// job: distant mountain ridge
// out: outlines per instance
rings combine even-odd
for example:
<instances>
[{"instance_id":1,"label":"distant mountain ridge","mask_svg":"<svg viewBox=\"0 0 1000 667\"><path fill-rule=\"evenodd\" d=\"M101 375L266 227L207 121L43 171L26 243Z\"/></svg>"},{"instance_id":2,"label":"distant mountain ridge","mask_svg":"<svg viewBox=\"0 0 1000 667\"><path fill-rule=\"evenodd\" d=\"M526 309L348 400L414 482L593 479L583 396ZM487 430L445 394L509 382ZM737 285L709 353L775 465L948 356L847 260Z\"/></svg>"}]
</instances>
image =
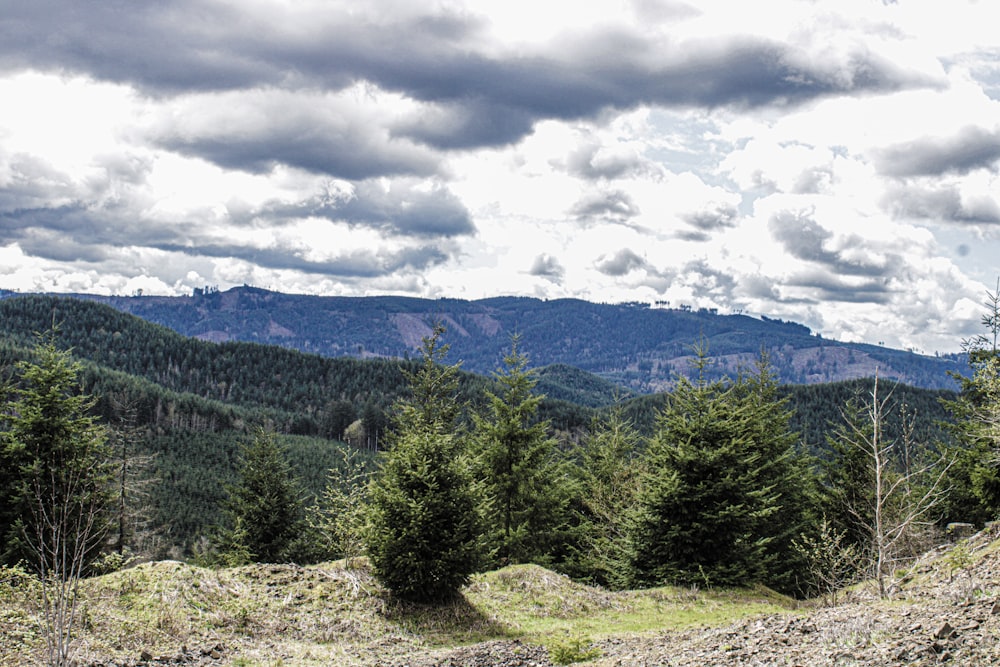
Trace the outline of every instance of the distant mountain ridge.
<instances>
[{"instance_id":1,"label":"distant mountain ridge","mask_svg":"<svg viewBox=\"0 0 1000 667\"><path fill-rule=\"evenodd\" d=\"M462 369L486 375L500 367L512 335L517 334L533 366L566 365L593 373L632 391L647 393L669 389L677 375L689 372L693 346L703 342L714 362L710 372L714 375L732 375L752 362L766 348L782 383L816 384L878 375L927 389L953 389L957 386L948 372L965 372L965 359L960 353L933 357L872 345L845 343L824 339L800 324L773 319L721 314L706 310L653 308L641 303L602 304L573 299L543 300L526 297L497 297L475 301L388 296L366 297L330 297L285 294L247 286L228 290L200 289L186 297L61 295L100 302L189 336L211 341L244 341L272 344L331 357L410 357L437 320L447 326L446 342L451 345L450 360L462 362ZM17 294L3 291L0 298Z\"/></svg>"}]
</instances>

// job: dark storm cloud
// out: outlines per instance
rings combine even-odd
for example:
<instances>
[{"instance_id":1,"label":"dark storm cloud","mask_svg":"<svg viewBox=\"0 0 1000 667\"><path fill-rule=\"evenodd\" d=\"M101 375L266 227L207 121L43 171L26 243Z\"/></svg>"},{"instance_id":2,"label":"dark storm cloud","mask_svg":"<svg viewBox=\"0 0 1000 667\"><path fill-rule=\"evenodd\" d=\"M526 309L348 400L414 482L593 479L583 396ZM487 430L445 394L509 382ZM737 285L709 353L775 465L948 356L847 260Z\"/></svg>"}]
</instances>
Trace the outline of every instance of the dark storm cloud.
<instances>
[{"instance_id":1,"label":"dark storm cloud","mask_svg":"<svg viewBox=\"0 0 1000 667\"><path fill-rule=\"evenodd\" d=\"M783 212L772 217L767 225L771 234L792 256L804 261L816 263L829 269L835 275L868 276L868 277L881 276L894 270L892 264L900 259L894 256L890 257L891 261L887 266L879 262L846 257L843 252L833 251L826 248L826 242L833 238L833 234L803 213ZM853 249L862 248L865 243L863 239L858 238L856 243L850 244Z\"/></svg>"},{"instance_id":2,"label":"dark storm cloud","mask_svg":"<svg viewBox=\"0 0 1000 667\"><path fill-rule=\"evenodd\" d=\"M185 249L189 250L206 239L206 225L198 219L168 223L161 221L144 220L141 212L133 205L118 202L110 206L78 201L72 204L11 211L0 214L0 243L16 242L28 254L55 261L76 262L102 262L112 257L122 246L168 250Z\"/></svg>"},{"instance_id":3,"label":"dark storm cloud","mask_svg":"<svg viewBox=\"0 0 1000 667\"><path fill-rule=\"evenodd\" d=\"M551 280L558 283L565 273L565 269L556 258L548 254L541 254L535 258L528 272L530 275L543 277Z\"/></svg>"},{"instance_id":4,"label":"dark storm cloud","mask_svg":"<svg viewBox=\"0 0 1000 667\"><path fill-rule=\"evenodd\" d=\"M644 104L686 108L786 106L830 95L875 93L931 84L923 76L908 72L860 47L840 60L814 58L785 44L756 38L670 42L605 28L551 42L546 51L509 53L482 50L478 42L488 40L478 19L457 12L421 16L381 17L377 22L331 9L263 12L259 7L223 6L188 0L170 3L43 1L7 3L0 21L0 68L12 70L28 67L132 84L155 96L181 92L279 88L287 90L338 90L362 80L429 105L426 116L402 121L392 128L394 135L446 149L505 144L525 136L539 119L587 119L608 108L625 109ZM172 145L229 165L259 170L275 159L311 169L362 176L328 153L345 151L350 143L282 128L278 131L256 130L256 135L230 148L233 137L166 137ZM391 173L413 168L383 166Z\"/></svg>"},{"instance_id":5,"label":"dark storm cloud","mask_svg":"<svg viewBox=\"0 0 1000 667\"><path fill-rule=\"evenodd\" d=\"M896 217L925 219L970 224L1000 224L1000 205L993 199L984 195L964 202L958 189L953 186L945 186L924 188L915 186L890 187L883 199L883 205Z\"/></svg>"},{"instance_id":6,"label":"dark storm cloud","mask_svg":"<svg viewBox=\"0 0 1000 667\"><path fill-rule=\"evenodd\" d=\"M526 110L490 103L483 99L456 103L446 103L423 111L413 118L396 123L392 134L396 137L404 137L442 149L455 149L472 148L483 145L503 145L515 142L530 132L535 120Z\"/></svg>"},{"instance_id":7,"label":"dark storm cloud","mask_svg":"<svg viewBox=\"0 0 1000 667\"><path fill-rule=\"evenodd\" d=\"M987 169L995 171L1000 160L1000 131L988 131L978 127L967 126L949 138L926 138L894 145L877 151L874 156L877 168L884 174L899 177L924 176L936 176L949 173L966 174L977 169Z\"/></svg>"},{"instance_id":8,"label":"dark storm cloud","mask_svg":"<svg viewBox=\"0 0 1000 667\"><path fill-rule=\"evenodd\" d=\"M159 145L184 154L197 156L224 167L259 173L269 172L276 164L285 164L309 171L352 180L384 175L431 175L437 171L439 158L434 152L407 139L393 138L371 118L345 101L305 94L299 96L281 91L250 91L246 93L228 93L200 98L179 105L148 131L149 138Z\"/></svg>"},{"instance_id":9,"label":"dark storm cloud","mask_svg":"<svg viewBox=\"0 0 1000 667\"><path fill-rule=\"evenodd\" d=\"M370 278L390 275L406 270L423 270L446 261L450 256L440 248L432 245L423 245L395 250L355 250L321 261L307 259L302 251L298 249L276 247L260 248L230 244L201 244L196 247L184 245L163 245L157 249L197 256L243 260L265 269L291 270L327 276L350 278Z\"/></svg>"},{"instance_id":10,"label":"dark storm cloud","mask_svg":"<svg viewBox=\"0 0 1000 667\"><path fill-rule=\"evenodd\" d=\"M608 192L599 192L586 195L571 207L571 214L581 221L598 221L624 223L640 213L639 209L628 193L620 190L616 190Z\"/></svg>"},{"instance_id":11,"label":"dark storm cloud","mask_svg":"<svg viewBox=\"0 0 1000 667\"><path fill-rule=\"evenodd\" d=\"M615 277L619 277L627 274L636 269L644 268L648 268L648 264L645 260L629 249L626 248L609 257L606 256L599 259L596 263L597 270L606 275Z\"/></svg>"}]
</instances>

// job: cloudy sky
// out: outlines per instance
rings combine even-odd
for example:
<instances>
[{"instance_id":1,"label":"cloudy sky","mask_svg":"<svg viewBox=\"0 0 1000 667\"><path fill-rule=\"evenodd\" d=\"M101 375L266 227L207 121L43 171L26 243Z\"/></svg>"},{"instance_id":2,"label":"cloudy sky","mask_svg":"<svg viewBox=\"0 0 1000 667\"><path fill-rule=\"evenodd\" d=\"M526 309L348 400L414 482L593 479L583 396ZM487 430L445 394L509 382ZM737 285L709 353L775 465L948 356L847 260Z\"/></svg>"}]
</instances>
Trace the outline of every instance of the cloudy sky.
<instances>
[{"instance_id":1,"label":"cloudy sky","mask_svg":"<svg viewBox=\"0 0 1000 667\"><path fill-rule=\"evenodd\" d=\"M189 294L194 286L250 284L293 293L477 298L505 294L604 301L659 301L793 319L829 337L941 352L958 350L961 338L980 331L981 302L1000 274L1000 38L995 3L856 0L738 2L734 0L507 0L503 2L283 0L0 0L0 288L56 292Z\"/></svg>"}]
</instances>

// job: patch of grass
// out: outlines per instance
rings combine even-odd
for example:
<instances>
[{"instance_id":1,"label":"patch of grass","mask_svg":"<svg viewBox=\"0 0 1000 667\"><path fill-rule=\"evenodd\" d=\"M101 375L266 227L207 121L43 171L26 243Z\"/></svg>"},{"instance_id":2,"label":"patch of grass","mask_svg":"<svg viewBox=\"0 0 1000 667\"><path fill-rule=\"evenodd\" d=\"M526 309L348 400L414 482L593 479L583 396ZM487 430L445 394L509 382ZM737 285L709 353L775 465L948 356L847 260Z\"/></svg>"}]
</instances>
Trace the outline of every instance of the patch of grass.
<instances>
[{"instance_id":1,"label":"patch of grass","mask_svg":"<svg viewBox=\"0 0 1000 667\"><path fill-rule=\"evenodd\" d=\"M594 647L590 637L572 636L551 639L547 645L550 661L557 665L566 665L593 660L601 656L600 648Z\"/></svg>"},{"instance_id":2,"label":"patch of grass","mask_svg":"<svg viewBox=\"0 0 1000 667\"><path fill-rule=\"evenodd\" d=\"M701 626L717 626L750 616L787 612L793 605L790 601L766 589L747 591L714 591L703 593L696 590L671 587L617 593L573 582L566 577L533 565L520 565L477 576L465 593L471 604L513 635L530 642L543 644L554 635L604 637Z\"/></svg>"}]
</instances>

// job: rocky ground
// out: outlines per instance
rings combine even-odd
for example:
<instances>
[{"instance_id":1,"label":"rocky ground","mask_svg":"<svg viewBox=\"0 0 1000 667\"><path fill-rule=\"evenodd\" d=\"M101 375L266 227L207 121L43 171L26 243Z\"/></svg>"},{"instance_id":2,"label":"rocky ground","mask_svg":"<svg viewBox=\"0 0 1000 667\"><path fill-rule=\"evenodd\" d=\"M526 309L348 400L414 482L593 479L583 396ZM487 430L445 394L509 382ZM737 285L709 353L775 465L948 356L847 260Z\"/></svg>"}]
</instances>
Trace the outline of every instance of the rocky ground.
<instances>
[{"instance_id":1,"label":"rocky ground","mask_svg":"<svg viewBox=\"0 0 1000 667\"><path fill-rule=\"evenodd\" d=\"M944 548L927 555L895 589L891 600L881 601L871 584L845 593L839 604L800 609L794 612L746 620L724 627L667 632L651 636L613 637L595 643L601 655L587 664L597 667L817 667L826 666L851 667L921 666L951 664L962 667L1000 665L1000 553L993 534L980 534L966 542L971 564L961 568ZM513 641L486 643L432 655L378 663L388 667L548 667L552 664L545 649Z\"/></svg>"}]
</instances>

